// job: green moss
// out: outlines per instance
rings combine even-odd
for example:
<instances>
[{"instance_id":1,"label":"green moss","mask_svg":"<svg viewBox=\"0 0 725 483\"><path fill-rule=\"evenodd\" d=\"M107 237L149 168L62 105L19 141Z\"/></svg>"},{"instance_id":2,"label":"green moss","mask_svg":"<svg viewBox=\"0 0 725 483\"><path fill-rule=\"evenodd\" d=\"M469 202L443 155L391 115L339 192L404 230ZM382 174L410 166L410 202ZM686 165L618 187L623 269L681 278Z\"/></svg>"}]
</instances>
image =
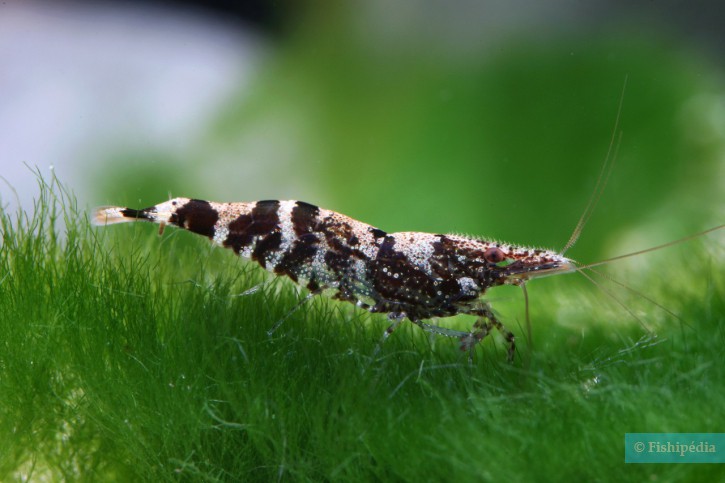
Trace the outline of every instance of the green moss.
<instances>
[{"instance_id":1,"label":"green moss","mask_svg":"<svg viewBox=\"0 0 725 483\"><path fill-rule=\"evenodd\" d=\"M294 313L271 339L265 332L294 305L299 296L285 280L270 282L253 294L238 296L265 279L264 273L224 250L211 250L205 240L171 229L159 240L154 226L121 226L99 230L91 228L69 193L55 181L42 185L35 213L14 217L1 213L3 241L0 257L0 480L28 478L127 480L360 480L379 479L480 481L576 478L582 480L721 479L724 469L714 465L624 465L624 432L722 431L725 417L719 409L725 397L725 306L725 290L716 265L704 293L672 292L653 274L647 295L680 309L687 326L664 317L656 338L645 337L638 323L625 320L612 325L610 309L598 305L598 293L566 292L569 278L533 287L536 350L530 351L522 341L516 363L506 364L504 346L496 339L483 343L471 368L453 340L431 338L407 324L394 334L376 358L371 357L387 321L329 300L319 300ZM568 297L586 300L580 312L561 318ZM521 340L520 307L507 320ZM689 261L705 259L705 250L696 244ZM683 279L707 276L696 271L680 274ZM621 320L630 316L622 310L612 312ZM471 322L465 318L449 323L461 325ZM628 300L635 308L648 305Z\"/></svg>"}]
</instances>

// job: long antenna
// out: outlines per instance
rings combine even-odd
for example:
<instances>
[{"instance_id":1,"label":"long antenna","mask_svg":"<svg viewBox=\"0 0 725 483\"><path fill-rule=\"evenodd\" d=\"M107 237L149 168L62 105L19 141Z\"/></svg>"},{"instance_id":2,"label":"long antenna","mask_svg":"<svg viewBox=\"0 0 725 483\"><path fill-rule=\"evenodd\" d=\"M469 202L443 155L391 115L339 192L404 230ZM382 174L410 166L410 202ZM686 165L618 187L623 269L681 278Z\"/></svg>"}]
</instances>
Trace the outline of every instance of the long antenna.
<instances>
[{"instance_id":1,"label":"long antenna","mask_svg":"<svg viewBox=\"0 0 725 483\"><path fill-rule=\"evenodd\" d=\"M610 275L594 269L590 268L587 270L620 286L641 298L660 308L662 310L666 312L670 315L675 318L683 324L691 328L691 326L680 316L663 305L659 303L652 298L637 290L617 280Z\"/></svg>"},{"instance_id":2,"label":"long antenna","mask_svg":"<svg viewBox=\"0 0 725 483\"><path fill-rule=\"evenodd\" d=\"M688 236L653 247L613 257L603 260L585 265L579 266L576 267L576 271L587 269L599 266L619 260L654 251L675 245L716 231L725 228L725 224L723 224Z\"/></svg>"},{"instance_id":3,"label":"long antenna","mask_svg":"<svg viewBox=\"0 0 725 483\"><path fill-rule=\"evenodd\" d=\"M618 134L625 91L627 84L628 76L625 76L619 101L615 122L605 160L599 173L596 184L585 209L579 219L575 228L566 244L558 254L562 255L572 247L577 241L584 227L588 221L597 205L606 186L614 165L621 140L621 132Z\"/></svg>"},{"instance_id":4,"label":"long antenna","mask_svg":"<svg viewBox=\"0 0 725 483\"><path fill-rule=\"evenodd\" d=\"M644 322L641 318L636 315L633 311L622 302L611 292L605 288L599 283L595 280L589 275L582 271L578 272L587 279L604 293L608 296L630 314L633 318L639 322L639 323L647 333L652 334L653 332Z\"/></svg>"}]
</instances>

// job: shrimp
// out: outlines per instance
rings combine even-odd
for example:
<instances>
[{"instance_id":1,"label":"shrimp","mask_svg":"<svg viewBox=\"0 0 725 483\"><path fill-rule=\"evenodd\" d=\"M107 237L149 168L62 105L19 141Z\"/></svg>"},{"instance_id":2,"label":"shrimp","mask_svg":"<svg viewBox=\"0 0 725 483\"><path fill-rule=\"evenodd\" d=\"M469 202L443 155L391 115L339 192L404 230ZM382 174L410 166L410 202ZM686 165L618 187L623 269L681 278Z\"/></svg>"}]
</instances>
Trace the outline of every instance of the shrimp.
<instances>
[{"instance_id":1,"label":"shrimp","mask_svg":"<svg viewBox=\"0 0 725 483\"><path fill-rule=\"evenodd\" d=\"M522 285L530 279L575 271L576 266L573 261L555 252L536 248L529 248L464 236L410 232L389 233L336 212L296 200L219 203L196 199L176 198L147 208L99 207L92 220L97 225L144 221L179 227L208 238L216 245L232 249L236 254L254 261L273 274L286 277L309 290L311 295L325 294L375 313L387 313L393 324L385 332L386 338L405 317L426 331L460 339L462 350L470 350L495 328L502 333L508 344L508 357L512 360L515 350L515 336L498 320L489 304L481 299L489 288L502 285ZM449 317L465 313L479 317L470 332L457 331L424 323L432 317Z\"/></svg>"}]
</instances>

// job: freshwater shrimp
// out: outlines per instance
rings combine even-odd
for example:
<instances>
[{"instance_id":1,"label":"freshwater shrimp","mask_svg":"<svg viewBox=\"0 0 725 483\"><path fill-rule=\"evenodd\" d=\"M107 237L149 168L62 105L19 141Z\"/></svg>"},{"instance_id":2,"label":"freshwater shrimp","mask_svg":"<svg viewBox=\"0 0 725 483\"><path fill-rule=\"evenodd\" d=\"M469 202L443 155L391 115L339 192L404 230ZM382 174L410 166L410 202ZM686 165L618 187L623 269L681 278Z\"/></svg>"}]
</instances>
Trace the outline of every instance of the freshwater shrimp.
<instances>
[{"instance_id":1,"label":"freshwater shrimp","mask_svg":"<svg viewBox=\"0 0 725 483\"><path fill-rule=\"evenodd\" d=\"M495 315L489 303L481 299L489 288L504 285L524 286L531 279L577 271L678 243L683 240L591 264L579 266L563 254L574 243L591 212L592 202L583 215L565 248L559 252L513 245L471 237L417 232L390 233L336 212L296 200L222 203L186 198L176 198L141 210L114 206L97 208L92 221L98 225L143 221L159 223L162 229L168 224L208 237L214 244L231 249L238 255L254 261L273 274L287 277L310 291L306 300L316 295L325 294L375 313L386 313L391 321L383 337L387 338L403 319L407 319L428 332L459 339L461 350L469 352L495 328L502 334L508 345L508 359L512 361L515 353L515 337ZM429 318L454 316L461 313L479 317L468 333L425 323ZM722 228L723 225L686 239Z\"/></svg>"},{"instance_id":2,"label":"freshwater shrimp","mask_svg":"<svg viewBox=\"0 0 725 483\"><path fill-rule=\"evenodd\" d=\"M246 203L219 203L187 198L177 198L142 210L118 207L101 207L96 212L94 220L99 225L141 220L177 226L208 237L216 244L231 249L240 256L254 260L274 274L286 276L309 290L312 295L327 293L336 299L352 303L371 312L385 312L393 322L387 335L405 318L429 331L459 338L463 350L470 349L496 327L509 343L509 358L513 357L515 348L514 335L497 319L488 303L480 299L489 288L500 285L520 285L532 278L575 270L572 261L554 252L520 247L461 236L412 232L389 233L341 214L300 201L262 201ZM423 321L434 317L447 317L460 314L476 315L480 317L470 332L459 332L427 324Z\"/></svg>"}]
</instances>

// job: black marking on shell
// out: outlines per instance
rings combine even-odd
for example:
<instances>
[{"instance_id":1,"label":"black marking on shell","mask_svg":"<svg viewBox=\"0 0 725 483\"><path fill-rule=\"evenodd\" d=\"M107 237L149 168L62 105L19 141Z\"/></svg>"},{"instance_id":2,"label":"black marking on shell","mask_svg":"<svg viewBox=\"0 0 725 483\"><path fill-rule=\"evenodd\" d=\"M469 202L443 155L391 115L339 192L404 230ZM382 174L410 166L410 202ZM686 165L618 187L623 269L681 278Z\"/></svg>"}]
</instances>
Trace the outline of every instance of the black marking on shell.
<instances>
[{"instance_id":1,"label":"black marking on shell","mask_svg":"<svg viewBox=\"0 0 725 483\"><path fill-rule=\"evenodd\" d=\"M452 309L441 303L443 299L438 293L437 279L416 265L403 253L395 249L396 239L391 236L386 236L381 243L376 259L370 261L367 276L376 295L377 303L371 310L378 312L404 312L410 317L417 319L438 315L448 314Z\"/></svg>"},{"instance_id":2,"label":"black marking on shell","mask_svg":"<svg viewBox=\"0 0 725 483\"><path fill-rule=\"evenodd\" d=\"M382 238L387 236L386 232L377 228L371 227L369 229L375 239Z\"/></svg>"},{"instance_id":3,"label":"black marking on shell","mask_svg":"<svg viewBox=\"0 0 725 483\"><path fill-rule=\"evenodd\" d=\"M269 260L271 254L279 250L282 242L282 234L280 231L276 231L257 241L251 256L252 260L256 260L263 268L266 268L267 261Z\"/></svg>"},{"instance_id":4,"label":"black marking on shell","mask_svg":"<svg viewBox=\"0 0 725 483\"><path fill-rule=\"evenodd\" d=\"M292 248L284 254L281 260L274 268L274 272L278 274L283 274L289 276L293 281L297 282L302 268L314 258L317 252L319 240L315 234L307 234L298 238L296 242L292 245Z\"/></svg>"},{"instance_id":5,"label":"black marking on shell","mask_svg":"<svg viewBox=\"0 0 725 483\"><path fill-rule=\"evenodd\" d=\"M350 252L346 253L333 250L327 250L324 256L324 260L327 267L330 271L338 276L338 279L343 279L350 269L351 263Z\"/></svg>"},{"instance_id":6,"label":"black marking on shell","mask_svg":"<svg viewBox=\"0 0 725 483\"><path fill-rule=\"evenodd\" d=\"M139 210L128 208L121 210L121 213L124 217L138 219L147 219L151 220L152 219L147 213L151 212L152 210L155 211L155 207L151 207L145 209Z\"/></svg>"},{"instance_id":7,"label":"black marking on shell","mask_svg":"<svg viewBox=\"0 0 725 483\"><path fill-rule=\"evenodd\" d=\"M260 236L267 235L276 230L279 230L279 219L278 215L279 201L275 200L258 201L250 212L241 215L228 224L229 233L225 241L223 242L224 246L231 247L238 253L245 247L251 246L255 239Z\"/></svg>"},{"instance_id":8,"label":"black marking on shell","mask_svg":"<svg viewBox=\"0 0 725 483\"><path fill-rule=\"evenodd\" d=\"M177 209L170 217L170 223L186 229L195 233L203 235L212 238L215 231L215 225L218 220L218 212L211 206L209 202L203 200L193 199Z\"/></svg>"},{"instance_id":9,"label":"black marking on shell","mask_svg":"<svg viewBox=\"0 0 725 483\"><path fill-rule=\"evenodd\" d=\"M317 231L319 211L319 207L298 200L292 210L291 217L292 224L296 235L299 236Z\"/></svg>"}]
</instances>

